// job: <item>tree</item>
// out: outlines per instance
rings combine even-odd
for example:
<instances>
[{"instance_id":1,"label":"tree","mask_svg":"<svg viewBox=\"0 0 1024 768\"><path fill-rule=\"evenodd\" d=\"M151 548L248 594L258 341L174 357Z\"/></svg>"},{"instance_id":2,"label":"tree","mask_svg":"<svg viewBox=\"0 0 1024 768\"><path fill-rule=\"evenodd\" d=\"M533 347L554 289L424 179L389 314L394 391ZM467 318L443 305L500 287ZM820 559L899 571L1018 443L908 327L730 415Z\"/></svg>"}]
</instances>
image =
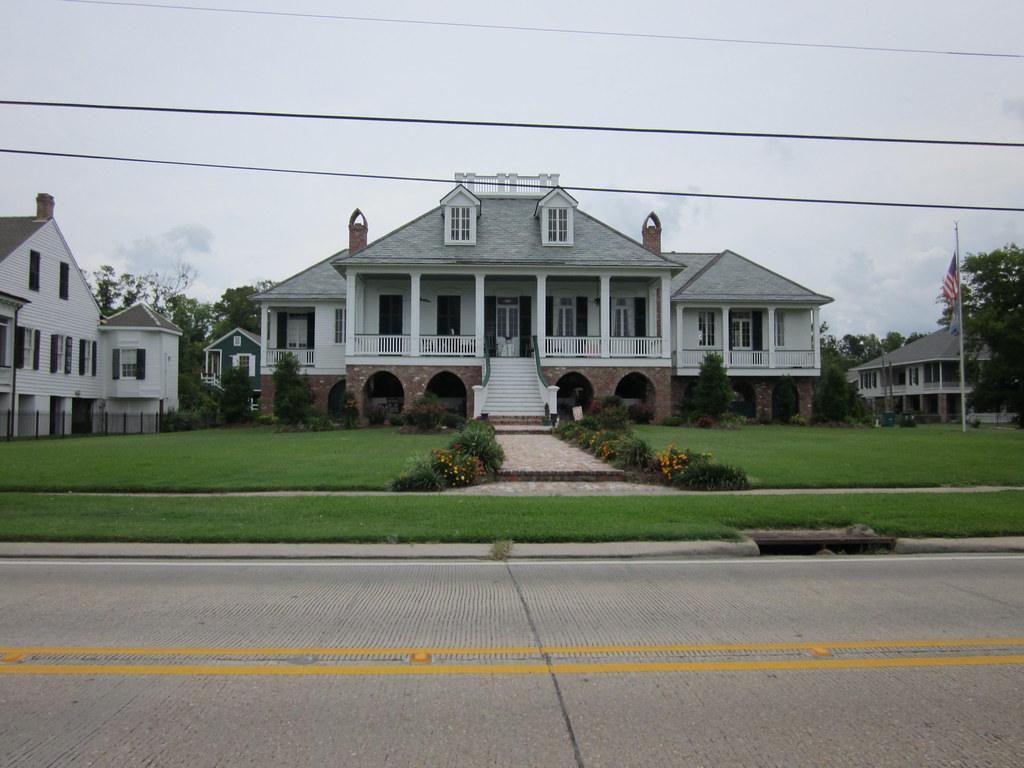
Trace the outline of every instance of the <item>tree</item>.
<instances>
[{"instance_id":1,"label":"tree","mask_svg":"<svg viewBox=\"0 0 1024 768\"><path fill-rule=\"evenodd\" d=\"M228 370L221 378L222 391L220 399L220 411L225 423L237 423L243 421L251 413L250 404L253 393L252 383L247 368L235 365Z\"/></svg>"},{"instance_id":2,"label":"tree","mask_svg":"<svg viewBox=\"0 0 1024 768\"><path fill-rule=\"evenodd\" d=\"M111 265L103 265L94 273L91 281L84 275L99 305L102 314L108 316L141 302L162 314L168 314L168 304L174 297L183 296L186 290L195 282L197 271L187 263L179 260L174 263L170 272L152 271L142 275L127 273L118 274Z\"/></svg>"},{"instance_id":3,"label":"tree","mask_svg":"<svg viewBox=\"0 0 1024 768\"><path fill-rule=\"evenodd\" d=\"M794 415L798 415L798 398L796 386L791 376L786 375L781 377L775 391L774 414L776 420L786 423L790 421Z\"/></svg>"},{"instance_id":4,"label":"tree","mask_svg":"<svg viewBox=\"0 0 1024 768\"><path fill-rule=\"evenodd\" d=\"M853 413L856 394L852 384L847 381L845 372L842 367L833 362L824 366L814 394L814 416L816 420L835 422L845 421Z\"/></svg>"},{"instance_id":5,"label":"tree","mask_svg":"<svg viewBox=\"0 0 1024 768\"><path fill-rule=\"evenodd\" d=\"M290 424L298 424L307 416L313 405L313 394L306 377L301 374L298 358L293 353L284 353L277 358L272 375L274 391L273 413L280 421Z\"/></svg>"},{"instance_id":6,"label":"tree","mask_svg":"<svg viewBox=\"0 0 1024 768\"><path fill-rule=\"evenodd\" d=\"M719 418L729 411L734 398L733 389L724 366L723 356L713 353L704 356L696 382L694 406L698 415L709 416L715 418Z\"/></svg>"},{"instance_id":7,"label":"tree","mask_svg":"<svg viewBox=\"0 0 1024 768\"><path fill-rule=\"evenodd\" d=\"M970 399L973 407L986 410L996 410L1003 406L1018 414L1018 424L1024 427L1024 250L1012 243L992 252L968 255L962 268L965 340L969 342L972 357L977 359L982 345L988 348L990 359L979 361L978 379Z\"/></svg>"},{"instance_id":8,"label":"tree","mask_svg":"<svg viewBox=\"0 0 1024 768\"><path fill-rule=\"evenodd\" d=\"M225 290L221 297L213 306L214 323L213 338L219 338L237 327L259 334L260 330L260 308L250 297L255 294L263 292L274 284L270 281L259 281L254 284L236 287Z\"/></svg>"}]
</instances>

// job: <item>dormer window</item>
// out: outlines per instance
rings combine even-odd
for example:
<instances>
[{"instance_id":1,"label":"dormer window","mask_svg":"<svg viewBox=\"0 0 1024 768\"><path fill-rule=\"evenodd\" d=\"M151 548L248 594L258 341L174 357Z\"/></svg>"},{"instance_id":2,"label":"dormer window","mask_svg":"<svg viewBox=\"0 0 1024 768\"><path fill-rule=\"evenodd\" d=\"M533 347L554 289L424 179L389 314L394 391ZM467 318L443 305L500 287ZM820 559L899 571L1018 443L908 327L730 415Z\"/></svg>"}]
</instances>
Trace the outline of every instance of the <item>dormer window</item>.
<instances>
[{"instance_id":1,"label":"dormer window","mask_svg":"<svg viewBox=\"0 0 1024 768\"><path fill-rule=\"evenodd\" d=\"M460 185L454 190L441 200L444 219L444 244L449 245L472 245L476 244L477 228L477 220L480 210L480 199L464 187Z\"/></svg>"},{"instance_id":2,"label":"dormer window","mask_svg":"<svg viewBox=\"0 0 1024 768\"><path fill-rule=\"evenodd\" d=\"M574 238L574 211L578 202L560 188L555 188L538 202L536 215L540 220L541 239L542 245L559 246L568 246L573 244Z\"/></svg>"}]
</instances>

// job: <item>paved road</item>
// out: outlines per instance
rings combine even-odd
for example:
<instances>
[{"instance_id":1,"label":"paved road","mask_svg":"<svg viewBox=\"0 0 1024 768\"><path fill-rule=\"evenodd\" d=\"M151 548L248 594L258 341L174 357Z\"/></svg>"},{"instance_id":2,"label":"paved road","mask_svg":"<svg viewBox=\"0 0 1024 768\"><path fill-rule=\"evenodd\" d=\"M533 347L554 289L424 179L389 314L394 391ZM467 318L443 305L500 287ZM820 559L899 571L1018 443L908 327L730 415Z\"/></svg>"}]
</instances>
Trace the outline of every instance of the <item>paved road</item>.
<instances>
[{"instance_id":1,"label":"paved road","mask_svg":"<svg viewBox=\"0 0 1024 768\"><path fill-rule=\"evenodd\" d=\"M432 563L0 561L0 765L7 766L589 766L1020 766L1024 748L1024 557L978 556L700 560L661 562ZM430 653L430 662L411 661L414 652Z\"/></svg>"}]
</instances>

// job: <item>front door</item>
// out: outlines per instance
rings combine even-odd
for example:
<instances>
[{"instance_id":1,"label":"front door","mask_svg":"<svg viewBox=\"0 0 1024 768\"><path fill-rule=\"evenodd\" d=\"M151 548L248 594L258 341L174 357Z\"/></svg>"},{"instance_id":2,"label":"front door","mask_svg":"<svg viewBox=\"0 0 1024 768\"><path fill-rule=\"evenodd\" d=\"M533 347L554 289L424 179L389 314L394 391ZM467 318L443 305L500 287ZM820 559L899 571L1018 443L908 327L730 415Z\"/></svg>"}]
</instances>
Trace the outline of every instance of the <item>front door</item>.
<instances>
[{"instance_id":1,"label":"front door","mask_svg":"<svg viewBox=\"0 0 1024 768\"><path fill-rule=\"evenodd\" d=\"M496 304L496 353L498 357L519 357L519 340L520 326L519 303L518 297L498 297Z\"/></svg>"}]
</instances>

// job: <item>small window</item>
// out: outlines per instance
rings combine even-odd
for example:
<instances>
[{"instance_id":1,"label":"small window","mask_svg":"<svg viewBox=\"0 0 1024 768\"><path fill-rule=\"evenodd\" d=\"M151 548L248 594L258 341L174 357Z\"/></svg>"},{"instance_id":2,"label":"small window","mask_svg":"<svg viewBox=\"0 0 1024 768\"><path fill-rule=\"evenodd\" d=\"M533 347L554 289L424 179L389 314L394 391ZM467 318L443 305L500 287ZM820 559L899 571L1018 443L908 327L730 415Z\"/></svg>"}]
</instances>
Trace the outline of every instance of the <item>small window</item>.
<instances>
[{"instance_id":1,"label":"small window","mask_svg":"<svg viewBox=\"0 0 1024 768\"><path fill-rule=\"evenodd\" d=\"M66 262L60 262L59 283L59 297L65 301L69 298L70 265Z\"/></svg>"},{"instance_id":2,"label":"small window","mask_svg":"<svg viewBox=\"0 0 1024 768\"><path fill-rule=\"evenodd\" d=\"M242 342L241 336L236 334L233 338L233 346L238 347L240 347Z\"/></svg>"},{"instance_id":3,"label":"small window","mask_svg":"<svg viewBox=\"0 0 1024 768\"><path fill-rule=\"evenodd\" d=\"M63 353L64 359L63 372L66 374L72 374L73 339L69 336L64 336L64 348Z\"/></svg>"},{"instance_id":4,"label":"small window","mask_svg":"<svg viewBox=\"0 0 1024 768\"><path fill-rule=\"evenodd\" d=\"M40 291L41 254L36 251L30 251L29 278L28 286L30 290L36 291Z\"/></svg>"},{"instance_id":5,"label":"small window","mask_svg":"<svg viewBox=\"0 0 1024 768\"><path fill-rule=\"evenodd\" d=\"M335 324L334 335L334 341L337 345L346 343L347 334L346 317L346 308L336 308L334 315Z\"/></svg>"},{"instance_id":6,"label":"small window","mask_svg":"<svg viewBox=\"0 0 1024 768\"><path fill-rule=\"evenodd\" d=\"M138 349L120 349L120 378L125 379L132 379L137 378L138 372Z\"/></svg>"},{"instance_id":7,"label":"small window","mask_svg":"<svg viewBox=\"0 0 1024 768\"><path fill-rule=\"evenodd\" d=\"M567 208L551 208L547 210L547 243L564 244L569 242L569 216Z\"/></svg>"},{"instance_id":8,"label":"small window","mask_svg":"<svg viewBox=\"0 0 1024 768\"><path fill-rule=\"evenodd\" d=\"M470 239L470 207L452 207L450 211L449 224L449 239L454 242L468 242Z\"/></svg>"},{"instance_id":9,"label":"small window","mask_svg":"<svg viewBox=\"0 0 1024 768\"><path fill-rule=\"evenodd\" d=\"M555 319L554 335L558 337L570 337L576 335L576 322L575 315L576 303L574 297L559 297L557 305Z\"/></svg>"},{"instance_id":10,"label":"small window","mask_svg":"<svg viewBox=\"0 0 1024 768\"><path fill-rule=\"evenodd\" d=\"M733 312L731 319L731 334L730 345L732 349L741 350L748 350L752 348L752 312Z\"/></svg>"}]
</instances>

